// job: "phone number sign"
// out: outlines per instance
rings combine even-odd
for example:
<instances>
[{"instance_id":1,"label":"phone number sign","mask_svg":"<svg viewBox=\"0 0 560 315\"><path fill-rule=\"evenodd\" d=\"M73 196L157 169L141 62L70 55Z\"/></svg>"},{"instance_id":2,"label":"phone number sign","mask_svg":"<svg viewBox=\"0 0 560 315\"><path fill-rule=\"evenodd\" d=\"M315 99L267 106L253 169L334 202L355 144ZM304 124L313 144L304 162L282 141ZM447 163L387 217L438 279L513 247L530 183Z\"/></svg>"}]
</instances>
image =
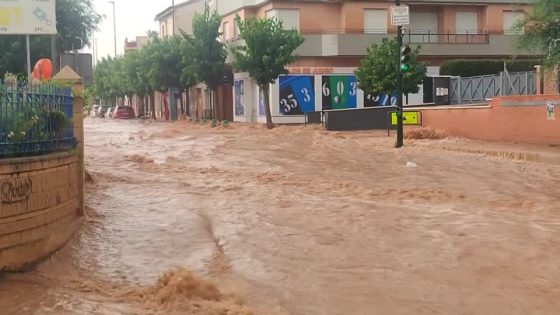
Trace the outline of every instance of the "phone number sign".
<instances>
[{"instance_id":1,"label":"phone number sign","mask_svg":"<svg viewBox=\"0 0 560 315\"><path fill-rule=\"evenodd\" d=\"M56 0L0 0L0 34L15 35L35 35L39 34L48 35L57 34L56 25Z\"/></svg>"}]
</instances>

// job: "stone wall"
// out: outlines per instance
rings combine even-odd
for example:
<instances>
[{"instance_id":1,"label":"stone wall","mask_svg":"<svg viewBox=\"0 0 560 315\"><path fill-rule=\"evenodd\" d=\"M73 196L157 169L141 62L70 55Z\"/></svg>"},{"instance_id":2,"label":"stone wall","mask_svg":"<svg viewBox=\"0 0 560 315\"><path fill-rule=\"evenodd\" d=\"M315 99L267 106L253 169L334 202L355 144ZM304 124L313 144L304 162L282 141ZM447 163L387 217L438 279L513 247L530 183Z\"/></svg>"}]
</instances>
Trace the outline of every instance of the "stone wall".
<instances>
[{"instance_id":1,"label":"stone wall","mask_svg":"<svg viewBox=\"0 0 560 315\"><path fill-rule=\"evenodd\" d=\"M0 160L0 271L10 271L19 270L47 256L63 246L82 223L83 219L79 190L80 174L79 170L81 166L78 153L61 153L45 156Z\"/></svg>"}]
</instances>

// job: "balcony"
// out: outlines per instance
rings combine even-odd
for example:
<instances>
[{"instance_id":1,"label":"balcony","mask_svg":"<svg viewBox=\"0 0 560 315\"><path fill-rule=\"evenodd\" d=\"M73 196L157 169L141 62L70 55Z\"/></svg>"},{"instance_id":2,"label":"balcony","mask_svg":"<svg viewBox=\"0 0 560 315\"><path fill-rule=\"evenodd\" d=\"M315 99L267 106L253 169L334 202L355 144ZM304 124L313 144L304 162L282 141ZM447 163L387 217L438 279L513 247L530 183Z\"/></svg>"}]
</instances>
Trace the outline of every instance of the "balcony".
<instances>
[{"instance_id":1,"label":"balcony","mask_svg":"<svg viewBox=\"0 0 560 315\"><path fill-rule=\"evenodd\" d=\"M490 43L490 36L488 31L482 30L431 30L414 29L404 31L403 42L411 44L424 44L428 43L433 44L482 44L486 45Z\"/></svg>"},{"instance_id":2,"label":"balcony","mask_svg":"<svg viewBox=\"0 0 560 315\"><path fill-rule=\"evenodd\" d=\"M513 45L516 37L511 35L495 34L482 30L473 32L449 30L430 31L426 30L407 30L403 38L404 44L421 45L421 56L462 57L497 57L518 54L523 55L527 52L513 50ZM395 33L382 34L370 33L365 33L361 30L306 30L301 30L305 41L296 52L299 56L308 57L349 56L364 56L371 44L381 42L383 38L393 38ZM241 44L239 40L233 40L228 43L233 46Z\"/></svg>"}]
</instances>

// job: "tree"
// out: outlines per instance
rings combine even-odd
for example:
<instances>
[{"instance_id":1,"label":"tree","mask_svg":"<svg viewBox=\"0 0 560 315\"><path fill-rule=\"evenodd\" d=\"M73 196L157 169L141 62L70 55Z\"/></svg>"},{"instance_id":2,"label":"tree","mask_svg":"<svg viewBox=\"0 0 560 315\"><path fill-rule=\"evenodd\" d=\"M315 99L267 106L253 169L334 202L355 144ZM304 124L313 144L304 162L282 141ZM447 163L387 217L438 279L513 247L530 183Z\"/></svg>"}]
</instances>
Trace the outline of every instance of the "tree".
<instances>
[{"instance_id":1,"label":"tree","mask_svg":"<svg viewBox=\"0 0 560 315\"><path fill-rule=\"evenodd\" d=\"M355 72L359 88L363 90L366 94L370 93L376 95L383 93L391 95L397 90L397 76L398 58L397 43L395 39L390 39L384 38L380 44L374 44L368 48L366 57L361 62L360 66ZM420 47L416 47L411 53L409 63L411 70L403 74L403 94L418 93L420 84L422 84L423 80L426 76L427 69L424 63L418 62L417 57L419 53Z\"/></svg>"},{"instance_id":2,"label":"tree","mask_svg":"<svg viewBox=\"0 0 560 315\"><path fill-rule=\"evenodd\" d=\"M185 46L184 66L183 70L186 78L190 78L194 74L198 81L205 83L211 91L211 104L213 116L214 112L215 93L224 75L225 61L227 54L224 44L217 40L221 34L219 30L222 20L220 15L215 10L212 14L207 6L202 14L196 13L193 18L193 37L184 36L188 42Z\"/></svg>"},{"instance_id":3,"label":"tree","mask_svg":"<svg viewBox=\"0 0 560 315\"><path fill-rule=\"evenodd\" d=\"M56 36L56 48L58 52L62 52L70 50L73 44L75 49L79 49L91 43L90 40L92 33L97 30L102 18L94 9L94 6L91 0L83 0L79 1L71 0L56 0L56 13L58 34ZM25 36L0 36L0 75L6 72L26 74L26 53ZM53 57L51 51L51 36L31 36L31 58L33 63L42 58L51 58L56 61L58 59Z\"/></svg>"},{"instance_id":4,"label":"tree","mask_svg":"<svg viewBox=\"0 0 560 315\"><path fill-rule=\"evenodd\" d=\"M181 88L182 66L181 37L177 36L173 36L165 39L154 39L149 45L145 46L147 62L149 64L148 73L148 78L152 87L156 90L161 92L165 92L172 88Z\"/></svg>"},{"instance_id":5,"label":"tree","mask_svg":"<svg viewBox=\"0 0 560 315\"><path fill-rule=\"evenodd\" d=\"M57 47L59 51L68 51L72 49L79 49L91 44L91 39L94 32L98 30L98 25L102 20L102 16L95 11L92 0L56 0L56 5L57 27L58 32L57 39Z\"/></svg>"},{"instance_id":6,"label":"tree","mask_svg":"<svg viewBox=\"0 0 560 315\"><path fill-rule=\"evenodd\" d=\"M285 30L281 21L275 19L260 19L252 17L243 21L238 16L236 20L240 33L240 38L246 42L242 45L231 48L234 58L233 65L236 69L248 72L251 77L255 80L263 92L267 124L269 129L273 128L272 118L270 104L270 84L274 83L280 75L287 73L285 66L295 61L296 57L293 52L302 44L304 40L297 30Z\"/></svg>"},{"instance_id":7,"label":"tree","mask_svg":"<svg viewBox=\"0 0 560 315\"><path fill-rule=\"evenodd\" d=\"M544 55L544 66L551 67L560 64L560 2L557 0L536 0L533 6L533 12L525 12L525 17L518 23L514 26L514 30L525 30L524 34L520 36L517 44L518 48L524 48L534 52L540 55Z\"/></svg>"}]
</instances>

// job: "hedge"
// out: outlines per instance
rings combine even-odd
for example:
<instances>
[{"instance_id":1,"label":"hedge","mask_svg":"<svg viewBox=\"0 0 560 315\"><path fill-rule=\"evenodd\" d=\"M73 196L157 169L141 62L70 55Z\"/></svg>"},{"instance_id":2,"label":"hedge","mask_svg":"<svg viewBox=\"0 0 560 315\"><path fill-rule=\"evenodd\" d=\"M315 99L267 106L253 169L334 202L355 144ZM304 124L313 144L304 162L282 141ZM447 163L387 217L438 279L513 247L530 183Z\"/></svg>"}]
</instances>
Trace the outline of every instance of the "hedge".
<instances>
[{"instance_id":1,"label":"hedge","mask_svg":"<svg viewBox=\"0 0 560 315\"><path fill-rule=\"evenodd\" d=\"M498 74L504 70L504 60L450 60L443 63L440 69L440 75L445 75L467 77L485 75L493 75ZM534 66L541 64L541 60L507 60L506 64L508 72L518 72L531 71L535 70Z\"/></svg>"}]
</instances>

